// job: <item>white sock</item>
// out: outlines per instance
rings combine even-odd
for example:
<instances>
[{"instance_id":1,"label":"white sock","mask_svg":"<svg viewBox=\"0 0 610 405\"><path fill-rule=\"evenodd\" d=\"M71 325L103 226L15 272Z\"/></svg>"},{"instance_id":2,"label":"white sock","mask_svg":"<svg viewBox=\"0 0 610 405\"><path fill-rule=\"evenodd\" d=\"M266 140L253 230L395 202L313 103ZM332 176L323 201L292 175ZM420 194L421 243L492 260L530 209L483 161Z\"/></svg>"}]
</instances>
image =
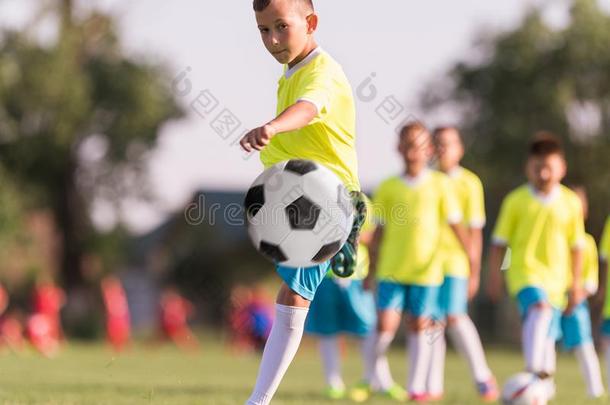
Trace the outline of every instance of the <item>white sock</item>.
<instances>
[{"instance_id":1,"label":"white sock","mask_svg":"<svg viewBox=\"0 0 610 405\"><path fill-rule=\"evenodd\" d=\"M492 378L492 374L486 360L482 344L478 333L474 324L469 316L465 315L457 318L456 322L448 327L448 333L452 340L457 350L462 356L466 358L475 382L480 383L487 382Z\"/></svg>"},{"instance_id":2,"label":"white sock","mask_svg":"<svg viewBox=\"0 0 610 405\"><path fill-rule=\"evenodd\" d=\"M610 338L604 336L603 340L603 344L605 356L606 366L606 375L608 387L610 387Z\"/></svg>"},{"instance_id":3,"label":"white sock","mask_svg":"<svg viewBox=\"0 0 610 405\"><path fill-rule=\"evenodd\" d=\"M541 370L552 376L555 374L556 368L556 348L555 339L547 337L545 341L544 347L543 358L543 366Z\"/></svg>"},{"instance_id":4,"label":"white sock","mask_svg":"<svg viewBox=\"0 0 610 405\"><path fill-rule=\"evenodd\" d=\"M445 367L446 345L444 334L444 328L438 328L439 330L433 341L428 343L432 344L431 355L427 379L427 393L436 396L441 396L444 391L444 375Z\"/></svg>"},{"instance_id":5,"label":"white sock","mask_svg":"<svg viewBox=\"0 0 610 405\"><path fill-rule=\"evenodd\" d=\"M408 339L408 345L409 367L408 374L407 389L410 394L422 394L426 392L426 383L432 351L431 342L429 338L429 333L427 334L425 330L415 332L410 332Z\"/></svg>"},{"instance_id":6,"label":"white sock","mask_svg":"<svg viewBox=\"0 0 610 405\"><path fill-rule=\"evenodd\" d=\"M320 354L321 354L325 377L327 386L336 389L345 389L345 385L341 376L340 365L340 354L338 344L338 339L334 336L330 337L322 337L319 342Z\"/></svg>"},{"instance_id":7,"label":"white sock","mask_svg":"<svg viewBox=\"0 0 610 405\"><path fill-rule=\"evenodd\" d=\"M287 306L276 304L276 314L272 329L264 350L254 391L246 404L249 405L268 405L276 391L283 377L298 349L303 334L304 324L309 309L306 308Z\"/></svg>"},{"instance_id":8,"label":"white sock","mask_svg":"<svg viewBox=\"0 0 610 405\"><path fill-rule=\"evenodd\" d=\"M583 376L587 386L587 392L590 397L595 398L602 396L604 394L604 390L601 373L598 357L592 342L588 342L578 346L575 350L575 354L579 362Z\"/></svg>"},{"instance_id":9,"label":"white sock","mask_svg":"<svg viewBox=\"0 0 610 405\"><path fill-rule=\"evenodd\" d=\"M531 308L527 314L523 326L522 337L523 351L527 370L535 373L543 371L544 365L545 350L544 350L552 317L552 310L549 308Z\"/></svg>"},{"instance_id":10,"label":"white sock","mask_svg":"<svg viewBox=\"0 0 610 405\"><path fill-rule=\"evenodd\" d=\"M394 338L394 333L390 332L372 332L365 340L363 344L363 356L365 360L365 369L364 380L370 383L373 389L384 391L389 389L394 385L394 381L392 377L387 359L386 353L390 345Z\"/></svg>"}]
</instances>

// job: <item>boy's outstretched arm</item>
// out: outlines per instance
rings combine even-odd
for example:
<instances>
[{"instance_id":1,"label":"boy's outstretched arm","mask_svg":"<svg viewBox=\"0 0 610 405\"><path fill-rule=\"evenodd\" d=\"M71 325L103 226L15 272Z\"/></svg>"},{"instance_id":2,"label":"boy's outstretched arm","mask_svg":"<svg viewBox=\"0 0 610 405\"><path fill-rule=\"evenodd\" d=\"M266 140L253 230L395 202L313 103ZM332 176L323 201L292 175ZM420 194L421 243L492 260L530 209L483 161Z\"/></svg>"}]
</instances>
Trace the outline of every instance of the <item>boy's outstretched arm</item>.
<instances>
[{"instance_id":1,"label":"boy's outstretched arm","mask_svg":"<svg viewBox=\"0 0 610 405\"><path fill-rule=\"evenodd\" d=\"M583 251L581 248L573 248L571 252L572 274L572 284L568 292L568 303L564 313L569 315L577 305L585 299L585 292L583 286L582 278L583 260L584 260Z\"/></svg>"},{"instance_id":2,"label":"boy's outstretched arm","mask_svg":"<svg viewBox=\"0 0 610 405\"><path fill-rule=\"evenodd\" d=\"M370 290L373 288L373 284L376 277L376 273L379 254L379 250L383 236L383 225L378 225L375 229L369 247L368 245L369 253L369 271L363 283L363 288L366 290Z\"/></svg>"},{"instance_id":3,"label":"boy's outstretched arm","mask_svg":"<svg viewBox=\"0 0 610 405\"><path fill-rule=\"evenodd\" d=\"M608 266L608 260L601 258L598 276L598 288L593 298L593 303L595 307L600 309L604 307L607 288Z\"/></svg>"},{"instance_id":4,"label":"boy's outstretched arm","mask_svg":"<svg viewBox=\"0 0 610 405\"><path fill-rule=\"evenodd\" d=\"M471 259L471 272L469 282L468 298L471 299L477 294L480 284L480 277L482 253L483 237L483 232L481 228L475 228L471 227L469 230L469 238L472 258Z\"/></svg>"},{"instance_id":5,"label":"boy's outstretched arm","mask_svg":"<svg viewBox=\"0 0 610 405\"><path fill-rule=\"evenodd\" d=\"M490 299L494 302L498 302L503 294L503 283L501 271L502 264L508 247L496 244L491 245L489 260L489 278L487 286L487 293Z\"/></svg>"},{"instance_id":6,"label":"boy's outstretched arm","mask_svg":"<svg viewBox=\"0 0 610 405\"><path fill-rule=\"evenodd\" d=\"M306 101L298 101L289 107L274 119L261 127L253 129L243 136L240 142L241 147L247 152L254 150L260 151L270 142L273 137L279 133L287 132L297 130L306 126L315 118L318 113L318 109L312 102Z\"/></svg>"},{"instance_id":7,"label":"boy's outstretched arm","mask_svg":"<svg viewBox=\"0 0 610 405\"><path fill-rule=\"evenodd\" d=\"M479 285L480 259L476 257L477 248L476 250L472 240L472 234L461 224L457 223L449 225L451 229L459 241L462 248L467 255L471 271L471 275L469 281L469 285L468 289L469 293L469 300L477 292Z\"/></svg>"}]
</instances>

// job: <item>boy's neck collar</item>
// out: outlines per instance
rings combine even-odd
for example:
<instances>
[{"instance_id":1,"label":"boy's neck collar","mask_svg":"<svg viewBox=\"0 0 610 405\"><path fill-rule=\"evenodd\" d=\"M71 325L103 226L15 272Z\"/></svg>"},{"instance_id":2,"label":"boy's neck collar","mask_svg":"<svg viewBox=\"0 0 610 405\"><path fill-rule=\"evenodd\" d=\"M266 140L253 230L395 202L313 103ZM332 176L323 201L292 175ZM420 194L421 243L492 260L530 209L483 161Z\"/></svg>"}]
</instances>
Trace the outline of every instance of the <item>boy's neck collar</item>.
<instances>
[{"instance_id":1,"label":"boy's neck collar","mask_svg":"<svg viewBox=\"0 0 610 405\"><path fill-rule=\"evenodd\" d=\"M314 49L302 60L291 68L286 67L286 70L284 74L285 79L289 79L293 75L301 68L309 63L313 59L317 56L322 52L322 48L319 46Z\"/></svg>"},{"instance_id":2,"label":"boy's neck collar","mask_svg":"<svg viewBox=\"0 0 610 405\"><path fill-rule=\"evenodd\" d=\"M533 197L543 204L548 204L555 200L559 194L560 186L558 185L554 186L552 190L548 194L544 194L535 188L532 184L528 183L528 187Z\"/></svg>"},{"instance_id":3,"label":"boy's neck collar","mask_svg":"<svg viewBox=\"0 0 610 405\"><path fill-rule=\"evenodd\" d=\"M407 173L405 172L401 177L404 182L410 187L414 187L418 185L427 178L428 175L431 169L425 168L419 174L415 176L411 176Z\"/></svg>"},{"instance_id":4,"label":"boy's neck collar","mask_svg":"<svg viewBox=\"0 0 610 405\"><path fill-rule=\"evenodd\" d=\"M453 179L459 177L462 172L463 168L459 165L457 165L444 173L448 176Z\"/></svg>"}]
</instances>

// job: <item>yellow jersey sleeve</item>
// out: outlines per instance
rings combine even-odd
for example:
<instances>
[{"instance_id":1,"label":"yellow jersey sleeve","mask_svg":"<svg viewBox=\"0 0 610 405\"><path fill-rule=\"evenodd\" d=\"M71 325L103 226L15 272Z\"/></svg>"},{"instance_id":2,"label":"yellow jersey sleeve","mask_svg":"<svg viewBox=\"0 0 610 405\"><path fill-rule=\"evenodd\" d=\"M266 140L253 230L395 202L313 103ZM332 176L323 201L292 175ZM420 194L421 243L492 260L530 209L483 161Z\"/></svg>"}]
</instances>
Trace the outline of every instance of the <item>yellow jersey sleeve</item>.
<instances>
[{"instance_id":1,"label":"yellow jersey sleeve","mask_svg":"<svg viewBox=\"0 0 610 405\"><path fill-rule=\"evenodd\" d=\"M598 290L598 272L599 272L597 248L595 240L592 235L586 234L585 248L583 254L583 281L585 289L589 295L593 295Z\"/></svg>"},{"instance_id":2,"label":"yellow jersey sleeve","mask_svg":"<svg viewBox=\"0 0 610 405\"><path fill-rule=\"evenodd\" d=\"M568 229L568 239L570 244L572 248L578 248L583 249L585 246L585 237L584 220L582 204L578 198L574 195L571 201L572 215L572 220L570 225Z\"/></svg>"},{"instance_id":3,"label":"yellow jersey sleeve","mask_svg":"<svg viewBox=\"0 0 610 405\"><path fill-rule=\"evenodd\" d=\"M303 77L296 95L296 101L308 101L315 105L318 111L318 115L316 117L310 124L310 125L319 121L328 111L330 104L331 95L329 91L332 87L330 81L330 76L323 71L316 71L311 74Z\"/></svg>"},{"instance_id":4,"label":"yellow jersey sleeve","mask_svg":"<svg viewBox=\"0 0 610 405\"><path fill-rule=\"evenodd\" d=\"M483 186L479 178L473 174L468 181L468 196L466 206L464 212L464 219L468 227L480 229L484 227L486 220L484 201L484 193Z\"/></svg>"},{"instance_id":5,"label":"yellow jersey sleeve","mask_svg":"<svg viewBox=\"0 0 610 405\"><path fill-rule=\"evenodd\" d=\"M509 245L514 228L516 219L514 207L514 199L511 194L504 199L501 206L492 237L493 243L498 245L505 246Z\"/></svg>"},{"instance_id":6,"label":"yellow jersey sleeve","mask_svg":"<svg viewBox=\"0 0 610 405\"><path fill-rule=\"evenodd\" d=\"M455 187L451 183L450 179L445 174L438 174L439 187L441 191L440 207L440 218L443 218L448 224L452 225L460 223L462 220L463 216L457 196Z\"/></svg>"},{"instance_id":7,"label":"yellow jersey sleeve","mask_svg":"<svg viewBox=\"0 0 610 405\"><path fill-rule=\"evenodd\" d=\"M606 221L601 241L600 246L600 257L606 261L610 261L610 217L608 217L607 221Z\"/></svg>"}]
</instances>

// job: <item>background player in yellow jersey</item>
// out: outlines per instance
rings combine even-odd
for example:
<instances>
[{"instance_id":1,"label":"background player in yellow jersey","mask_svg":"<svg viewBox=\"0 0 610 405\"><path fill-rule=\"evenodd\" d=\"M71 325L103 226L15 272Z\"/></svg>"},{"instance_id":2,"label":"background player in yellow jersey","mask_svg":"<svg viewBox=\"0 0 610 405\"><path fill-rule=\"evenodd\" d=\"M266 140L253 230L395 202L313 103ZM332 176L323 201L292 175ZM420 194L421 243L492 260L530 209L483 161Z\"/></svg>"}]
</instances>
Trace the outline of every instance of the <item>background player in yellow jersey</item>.
<instances>
[{"instance_id":1,"label":"background player in yellow jersey","mask_svg":"<svg viewBox=\"0 0 610 405\"><path fill-rule=\"evenodd\" d=\"M428 164L433 154L433 147L430 132L419 123L405 125L400 133L398 150L405 163L404 175L390 177L380 185L374 195L374 205L379 222L371 249L371 265L367 285L377 279L378 334L372 353L368 358L377 361L383 359L399 325L402 313L408 316L409 366L407 389L410 400L425 401L429 399L429 384L428 377L432 360L432 343L436 338L432 319L438 314L438 297L443 278L442 261L437 253L443 228L447 223L453 229L463 246L467 246L466 234L460 224L462 215L447 176L437 171L429 170ZM394 381L385 381L387 390Z\"/></svg>"},{"instance_id":2,"label":"background player in yellow jersey","mask_svg":"<svg viewBox=\"0 0 610 405\"><path fill-rule=\"evenodd\" d=\"M599 361L593 341L590 312L588 302L585 298L569 315L564 314L561 319L562 339L564 347L568 350L573 350L578 360L586 383L588 397L597 398L604 396L604 390ZM585 234L585 244L583 250L583 265L582 276L584 289L587 297L593 296L598 291L598 254L595 240L591 234ZM586 221L588 214L588 202L585 189L581 186L575 186L571 188L577 195L581 201L583 209L583 216Z\"/></svg>"},{"instance_id":3,"label":"background player in yellow jersey","mask_svg":"<svg viewBox=\"0 0 610 405\"><path fill-rule=\"evenodd\" d=\"M488 401L496 401L499 395L495 379L487 363L479 335L474 324L468 315L468 301L474 297L479 289L480 273L483 238L482 231L486 221L483 187L479 178L472 172L459 165L464 155L464 148L458 129L451 127L441 127L434 131L433 136L439 169L448 176L455 190L463 215L462 223L468 233L474 260L471 267L466 253L450 228L446 225L443 230L440 249L443 256L444 281L440 293L440 315L446 319L446 329L456 348L467 360L478 391L482 398ZM436 343L440 361L444 361L445 344L444 337L440 336ZM440 372L444 371L444 367L440 366ZM442 381L442 374L438 381Z\"/></svg>"},{"instance_id":4,"label":"background player in yellow jersey","mask_svg":"<svg viewBox=\"0 0 610 405\"><path fill-rule=\"evenodd\" d=\"M610 286L608 286L608 271L610 259L610 215L606 221L601 240L600 245L599 253L601 261L600 278L599 277L600 283L604 283L604 286L600 285L600 293L605 293L605 300L603 312L602 337L605 354L606 368L607 372L606 376L608 385L610 386Z\"/></svg>"},{"instance_id":5,"label":"background player in yellow jersey","mask_svg":"<svg viewBox=\"0 0 610 405\"><path fill-rule=\"evenodd\" d=\"M488 292L491 299L497 301L502 295L502 279L501 268L506 249L511 247L511 266L505 273L510 295L516 297L523 320L522 333L522 344L527 370L543 378L551 377L556 367L555 342L561 335L560 320L562 309L568 314L585 298L582 280L582 251L584 244L584 224L581 204L575 193L560 184L565 175L567 167L560 141L551 133L539 133L530 144L526 167L528 183L514 190L504 199L493 234L493 243L490 254L490 273ZM554 384L552 378L548 378L549 396L554 395Z\"/></svg>"},{"instance_id":6,"label":"background player in yellow jersey","mask_svg":"<svg viewBox=\"0 0 610 405\"><path fill-rule=\"evenodd\" d=\"M277 61L286 66L278 86L277 117L246 134L240 141L242 148L249 152L254 150L261 151L261 159L265 167L290 159L313 160L326 166L342 179L348 190L357 194L360 189L357 174L357 162L355 146L355 110L351 87L340 65L318 46L314 38L318 20L311 0L254 0L253 5L260 34L265 47ZM263 354L255 387L248 401L247 405L265 405L269 404L297 350L303 335L303 329L310 302L330 267L330 261L318 266L297 269L278 266L277 271L283 281L276 302L276 317ZM334 271L343 276L351 274L356 264L356 245L359 227L365 218L357 213L354 227L340 253L331 260ZM359 202L357 206L358 211L364 207L364 202Z\"/></svg>"},{"instance_id":7,"label":"background player in yellow jersey","mask_svg":"<svg viewBox=\"0 0 610 405\"><path fill-rule=\"evenodd\" d=\"M374 224L372 220L372 206L367 198L367 218L360 234L358 250L358 262L356 271L350 278L338 278L330 271L320 285L311 304L305 325L305 332L317 336L323 366L326 385L325 394L329 399L341 399L347 397L348 392L341 375L339 341L339 337L344 334L349 334L363 342L366 337L370 335L376 324L376 316L374 298L372 292L364 290L362 281L368 273L369 259L367 246L373 238Z\"/></svg>"}]
</instances>

